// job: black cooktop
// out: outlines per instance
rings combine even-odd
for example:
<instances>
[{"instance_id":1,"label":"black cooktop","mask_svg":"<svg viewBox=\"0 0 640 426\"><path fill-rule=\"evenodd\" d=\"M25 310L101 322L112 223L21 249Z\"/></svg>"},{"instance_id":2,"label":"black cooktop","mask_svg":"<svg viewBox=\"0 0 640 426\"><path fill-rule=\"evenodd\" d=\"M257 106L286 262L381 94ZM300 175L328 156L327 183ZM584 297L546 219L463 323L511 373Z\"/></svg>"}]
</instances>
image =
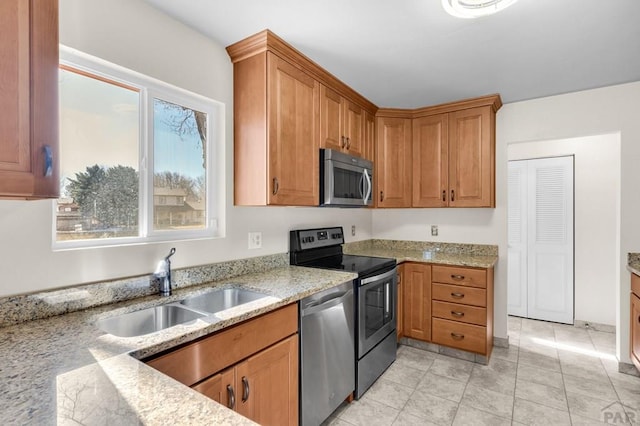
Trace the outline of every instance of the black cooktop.
<instances>
[{"instance_id":1,"label":"black cooktop","mask_svg":"<svg viewBox=\"0 0 640 426\"><path fill-rule=\"evenodd\" d=\"M344 242L344 233L342 227L330 227L328 228L319 228L290 231L290 263L294 265L327 269L342 270L357 273L360 278L381 273L394 268L397 260L390 258L373 257L343 254L342 249Z\"/></svg>"}]
</instances>

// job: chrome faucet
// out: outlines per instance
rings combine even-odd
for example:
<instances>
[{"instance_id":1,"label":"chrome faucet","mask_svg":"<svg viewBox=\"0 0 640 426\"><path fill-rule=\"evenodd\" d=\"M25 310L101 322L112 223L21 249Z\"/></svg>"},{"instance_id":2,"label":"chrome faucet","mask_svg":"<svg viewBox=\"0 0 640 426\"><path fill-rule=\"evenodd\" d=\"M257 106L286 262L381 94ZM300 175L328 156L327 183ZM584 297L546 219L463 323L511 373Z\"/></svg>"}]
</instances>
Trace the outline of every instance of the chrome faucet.
<instances>
[{"instance_id":1,"label":"chrome faucet","mask_svg":"<svg viewBox=\"0 0 640 426\"><path fill-rule=\"evenodd\" d=\"M154 273L154 277L159 281L159 296L167 296L171 295L172 290L171 281L171 266L170 257L175 254L175 248L171 248L170 252L164 259L160 261Z\"/></svg>"}]
</instances>

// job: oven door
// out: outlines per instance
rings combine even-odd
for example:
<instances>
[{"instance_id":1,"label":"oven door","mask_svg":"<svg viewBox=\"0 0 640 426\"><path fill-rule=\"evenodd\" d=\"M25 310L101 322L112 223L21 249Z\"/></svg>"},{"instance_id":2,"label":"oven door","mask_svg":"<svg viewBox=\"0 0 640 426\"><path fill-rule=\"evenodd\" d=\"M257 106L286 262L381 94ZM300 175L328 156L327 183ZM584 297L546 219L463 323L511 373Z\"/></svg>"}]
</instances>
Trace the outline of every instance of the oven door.
<instances>
[{"instance_id":1,"label":"oven door","mask_svg":"<svg viewBox=\"0 0 640 426\"><path fill-rule=\"evenodd\" d=\"M396 329L397 272L395 268L382 274L360 280L358 290L358 358L361 358L388 335Z\"/></svg>"}]
</instances>

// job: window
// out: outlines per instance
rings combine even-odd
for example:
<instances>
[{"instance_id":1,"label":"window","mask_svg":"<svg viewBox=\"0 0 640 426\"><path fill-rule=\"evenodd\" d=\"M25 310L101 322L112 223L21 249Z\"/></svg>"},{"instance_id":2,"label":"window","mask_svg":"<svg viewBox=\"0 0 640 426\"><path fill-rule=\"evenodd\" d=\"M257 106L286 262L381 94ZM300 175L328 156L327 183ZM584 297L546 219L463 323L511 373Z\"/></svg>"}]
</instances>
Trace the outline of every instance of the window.
<instances>
[{"instance_id":1,"label":"window","mask_svg":"<svg viewBox=\"0 0 640 426\"><path fill-rule=\"evenodd\" d=\"M223 176L216 166L216 144L222 142L223 106L219 103L90 56L61 47L61 62L59 74L61 195L55 209L54 248L97 246L220 236L218 222L223 210L222 197L216 191Z\"/></svg>"}]
</instances>

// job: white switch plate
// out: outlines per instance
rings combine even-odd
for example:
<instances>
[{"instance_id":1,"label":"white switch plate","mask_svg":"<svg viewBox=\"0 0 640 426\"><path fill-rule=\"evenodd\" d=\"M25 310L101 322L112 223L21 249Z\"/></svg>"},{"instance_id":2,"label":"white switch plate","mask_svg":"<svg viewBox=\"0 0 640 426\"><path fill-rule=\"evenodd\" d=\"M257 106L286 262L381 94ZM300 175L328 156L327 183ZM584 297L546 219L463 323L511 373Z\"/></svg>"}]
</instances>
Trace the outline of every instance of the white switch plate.
<instances>
[{"instance_id":1,"label":"white switch plate","mask_svg":"<svg viewBox=\"0 0 640 426\"><path fill-rule=\"evenodd\" d=\"M438 236L438 226L436 225L431 225L431 236Z\"/></svg>"},{"instance_id":2,"label":"white switch plate","mask_svg":"<svg viewBox=\"0 0 640 426\"><path fill-rule=\"evenodd\" d=\"M249 232L248 235L248 248L251 249L258 249L262 247L262 236L261 232Z\"/></svg>"}]
</instances>

